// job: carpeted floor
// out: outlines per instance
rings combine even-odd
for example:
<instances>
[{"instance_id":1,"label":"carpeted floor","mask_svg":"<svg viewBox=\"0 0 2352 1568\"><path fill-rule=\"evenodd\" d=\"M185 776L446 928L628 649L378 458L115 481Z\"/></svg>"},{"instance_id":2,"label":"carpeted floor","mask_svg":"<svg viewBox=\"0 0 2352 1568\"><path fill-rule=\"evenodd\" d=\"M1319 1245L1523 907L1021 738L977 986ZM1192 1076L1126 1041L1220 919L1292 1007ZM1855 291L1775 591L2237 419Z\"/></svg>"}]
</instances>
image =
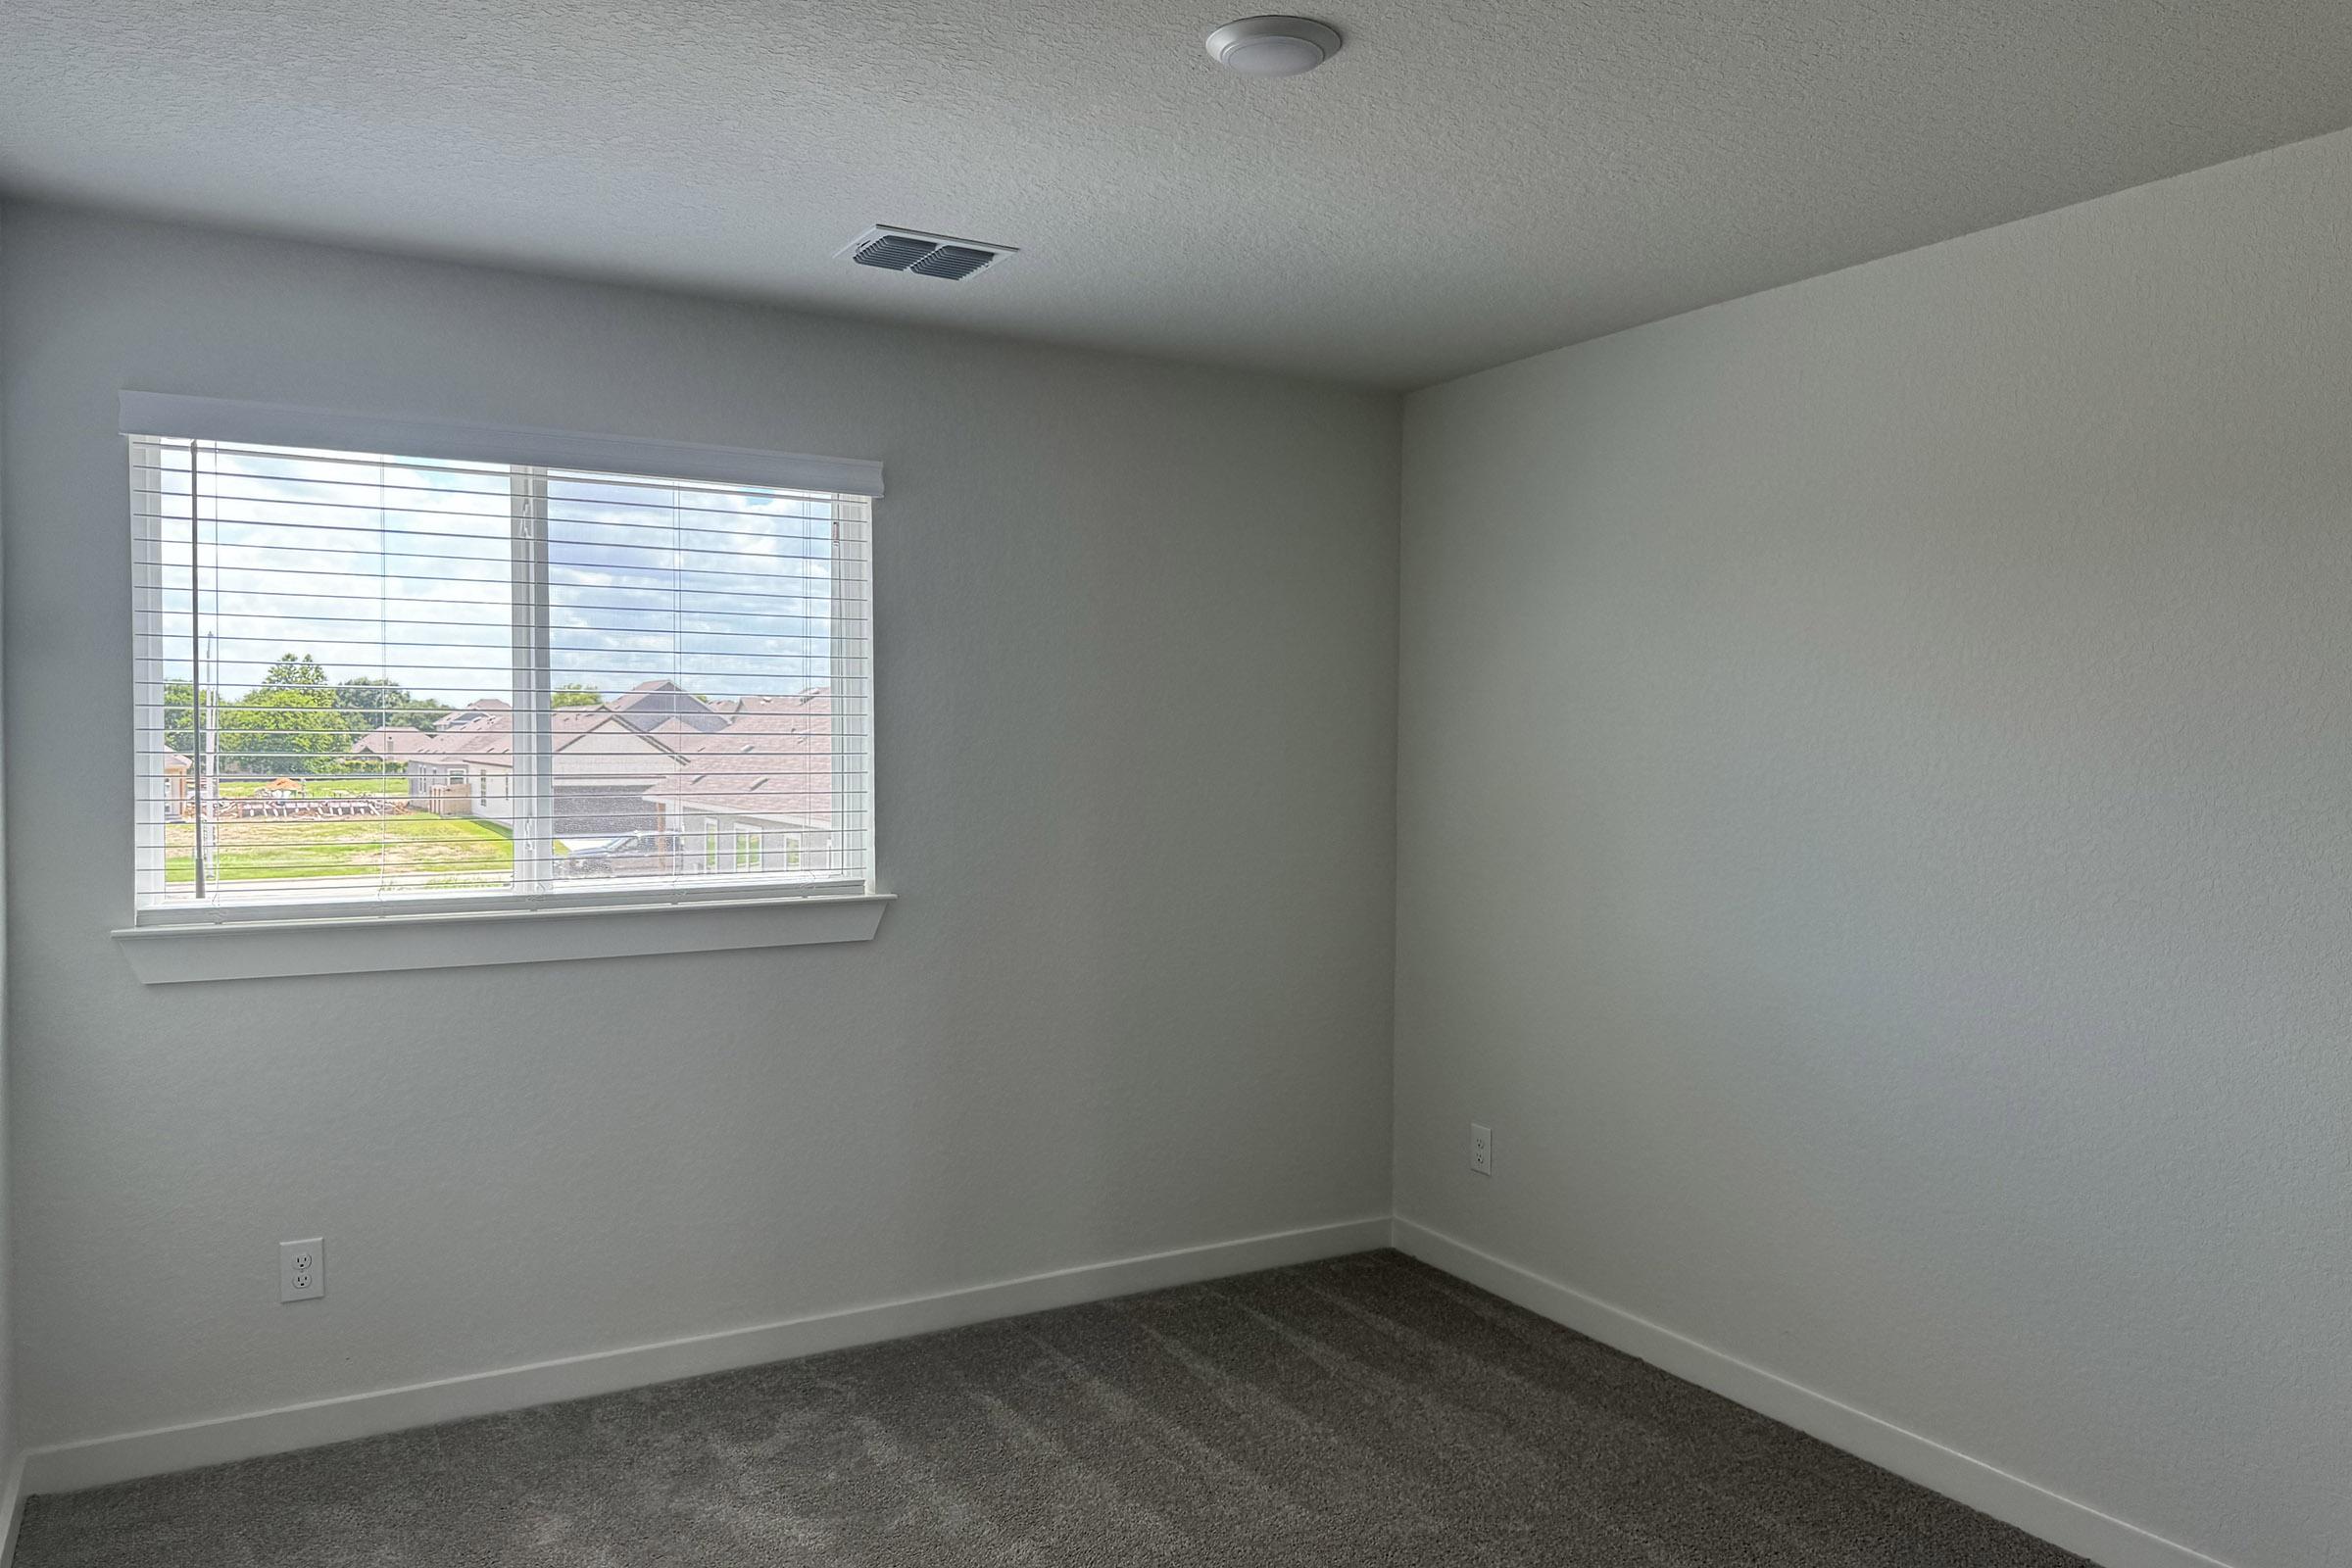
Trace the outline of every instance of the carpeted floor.
<instances>
[{"instance_id":1,"label":"carpeted floor","mask_svg":"<svg viewBox=\"0 0 2352 1568\"><path fill-rule=\"evenodd\" d=\"M2057 1568L2080 1560L1395 1253L1378 1252L1078 1307L703 1379L29 1502L17 1568L833 1568L1104 1565L1544 1565L1553 1568Z\"/></svg>"}]
</instances>

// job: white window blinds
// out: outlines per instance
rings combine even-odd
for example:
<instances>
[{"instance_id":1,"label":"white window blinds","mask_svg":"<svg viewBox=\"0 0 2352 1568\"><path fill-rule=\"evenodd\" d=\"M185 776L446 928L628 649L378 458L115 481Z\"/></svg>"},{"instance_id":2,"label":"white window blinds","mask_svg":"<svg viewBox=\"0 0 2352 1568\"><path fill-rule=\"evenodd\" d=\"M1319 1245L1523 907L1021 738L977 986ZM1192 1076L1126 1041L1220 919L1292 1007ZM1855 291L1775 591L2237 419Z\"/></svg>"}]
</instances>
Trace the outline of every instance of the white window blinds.
<instances>
[{"instance_id":1,"label":"white window blinds","mask_svg":"<svg viewBox=\"0 0 2352 1568\"><path fill-rule=\"evenodd\" d=\"M687 478L531 463L139 432L130 436L138 595L136 899L143 920L520 905L633 904L868 888L871 869L870 494L708 478L713 448L677 448ZM394 431L445 452L463 446L413 425ZM514 433L523 456L549 456L539 431ZM835 464L819 476L861 483L861 466ZM629 455L660 461L662 449L631 443ZM467 431L477 453L499 433Z\"/></svg>"}]
</instances>

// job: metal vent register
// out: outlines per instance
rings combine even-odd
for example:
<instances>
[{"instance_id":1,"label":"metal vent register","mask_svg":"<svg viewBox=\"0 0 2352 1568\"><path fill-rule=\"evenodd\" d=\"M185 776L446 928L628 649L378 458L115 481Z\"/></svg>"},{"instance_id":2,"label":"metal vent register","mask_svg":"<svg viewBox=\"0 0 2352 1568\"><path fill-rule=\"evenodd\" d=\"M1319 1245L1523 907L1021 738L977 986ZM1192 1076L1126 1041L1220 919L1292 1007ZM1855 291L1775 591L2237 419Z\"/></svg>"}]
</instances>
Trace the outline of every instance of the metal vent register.
<instances>
[{"instance_id":1,"label":"metal vent register","mask_svg":"<svg viewBox=\"0 0 2352 1568\"><path fill-rule=\"evenodd\" d=\"M858 265L953 281L968 278L1013 251L1013 247L877 225L860 234L844 252Z\"/></svg>"}]
</instances>

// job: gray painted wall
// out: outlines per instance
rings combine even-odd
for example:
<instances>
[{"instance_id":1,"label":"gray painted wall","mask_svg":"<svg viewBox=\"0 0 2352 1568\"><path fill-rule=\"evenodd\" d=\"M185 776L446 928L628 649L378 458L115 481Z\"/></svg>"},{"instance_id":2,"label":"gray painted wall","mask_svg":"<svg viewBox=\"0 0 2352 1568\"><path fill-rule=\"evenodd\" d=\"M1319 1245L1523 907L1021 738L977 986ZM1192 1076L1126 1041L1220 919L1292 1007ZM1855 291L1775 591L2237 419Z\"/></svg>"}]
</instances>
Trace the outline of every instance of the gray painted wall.
<instances>
[{"instance_id":1,"label":"gray painted wall","mask_svg":"<svg viewBox=\"0 0 2352 1568\"><path fill-rule=\"evenodd\" d=\"M19 1453L15 1371L15 1340L12 1304L16 1269L11 1228L10 1129L13 1102L7 1019L10 986L6 960L6 889L7 883L5 760L5 695L0 695L0 1561L11 1550ZM4 590L7 547L7 514L4 485L0 485L0 590ZM4 407L0 407L0 481L5 479L6 423ZM0 255L11 239L10 214L0 209ZM0 632L5 629L4 592L0 592ZM5 669L5 638L0 635L0 669ZM0 313L0 344L5 342L5 315ZM0 678L0 694L6 693L5 680Z\"/></svg>"},{"instance_id":2,"label":"gray painted wall","mask_svg":"<svg viewBox=\"0 0 2352 1568\"><path fill-rule=\"evenodd\" d=\"M1390 397L29 207L12 209L0 281L10 558L6 588L13 987L23 1416L27 1442L51 1444L747 1324L1156 1250L1387 1212L1398 403ZM877 515L879 826L885 878L902 897L871 945L610 962L141 989L106 935L128 914L130 598L124 465L113 402L122 386L884 459L891 492ZM331 1295L303 1308L275 1301L275 1242L324 1232Z\"/></svg>"},{"instance_id":3,"label":"gray painted wall","mask_svg":"<svg viewBox=\"0 0 2352 1568\"><path fill-rule=\"evenodd\" d=\"M2109 1512L2251 1568L2352 1564L2352 133L2293 147L1476 375L1408 399L1404 505L1396 1191L1399 1213ZM1497 1174L1468 1171L1466 1124L1494 1124Z\"/></svg>"}]
</instances>

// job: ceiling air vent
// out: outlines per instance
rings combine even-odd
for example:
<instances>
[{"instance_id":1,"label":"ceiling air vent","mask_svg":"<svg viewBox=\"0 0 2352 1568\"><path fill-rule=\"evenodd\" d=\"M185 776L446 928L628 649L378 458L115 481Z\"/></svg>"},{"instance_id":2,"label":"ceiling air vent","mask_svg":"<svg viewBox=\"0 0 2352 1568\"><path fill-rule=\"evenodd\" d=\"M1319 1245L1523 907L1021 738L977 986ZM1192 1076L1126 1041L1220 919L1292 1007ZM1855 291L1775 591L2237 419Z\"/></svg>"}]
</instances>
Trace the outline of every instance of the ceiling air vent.
<instances>
[{"instance_id":1,"label":"ceiling air vent","mask_svg":"<svg viewBox=\"0 0 2352 1568\"><path fill-rule=\"evenodd\" d=\"M934 248L926 255L912 263L906 270L919 274L953 280L961 280L995 261L997 253L967 246L943 244Z\"/></svg>"},{"instance_id":2,"label":"ceiling air vent","mask_svg":"<svg viewBox=\"0 0 2352 1568\"><path fill-rule=\"evenodd\" d=\"M1014 253L1011 247L875 224L841 251L858 265L950 280L960 280L978 272L1003 256Z\"/></svg>"},{"instance_id":3,"label":"ceiling air vent","mask_svg":"<svg viewBox=\"0 0 2352 1568\"><path fill-rule=\"evenodd\" d=\"M854 252L854 260L860 265L894 270L906 270L911 264L936 252L940 248L937 244L902 235L885 233L864 242Z\"/></svg>"}]
</instances>

